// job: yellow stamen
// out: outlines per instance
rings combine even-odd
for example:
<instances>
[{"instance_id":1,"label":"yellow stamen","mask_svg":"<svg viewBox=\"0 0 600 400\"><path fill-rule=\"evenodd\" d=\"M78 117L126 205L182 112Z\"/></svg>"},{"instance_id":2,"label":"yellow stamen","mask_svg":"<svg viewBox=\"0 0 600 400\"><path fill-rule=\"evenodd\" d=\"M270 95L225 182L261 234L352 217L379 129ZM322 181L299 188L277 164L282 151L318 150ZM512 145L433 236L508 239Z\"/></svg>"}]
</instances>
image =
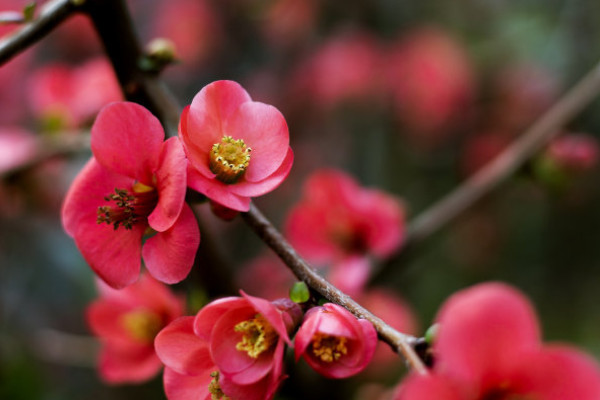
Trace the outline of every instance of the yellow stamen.
<instances>
[{"instance_id":1,"label":"yellow stamen","mask_svg":"<svg viewBox=\"0 0 600 400\"><path fill-rule=\"evenodd\" d=\"M209 155L209 168L215 174L217 179L227 184L234 183L245 173L250 161L251 148L246 146L243 139L234 139L230 136L223 136L220 143L216 143L213 145Z\"/></svg>"},{"instance_id":2,"label":"yellow stamen","mask_svg":"<svg viewBox=\"0 0 600 400\"><path fill-rule=\"evenodd\" d=\"M219 384L219 371L214 371L209 375L213 378L209 384L208 389L211 396L211 400L232 400L228 396L224 394Z\"/></svg>"},{"instance_id":3,"label":"yellow stamen","mask_svg":"<svg viewBox=\"0 0 600 400\"><path fill-rule=\"evenodd\" d=\"M121 316L121 325L125 328L132 338L144 342L152 342L162 327L162 321L159 315L154 312L146 310L135 310L137 311L132 311Z\"/></svg>"},{"instance_id":4,"label":"yellow stamen","mask_svg":"<svg viewBox=\"0 0 600 400\"><path fill-rule=\"evenodd\" d=\"M328 363L339 360L342 356L347 354L348 350L346 346L347 338L316 333L312 339L312 351L315 356Z\"/></svg>"},{"instance_id":5,"label":"yellow stamen","mask_svg":"<svg viewBox=\"0 0 600 400\"><path fill-rule=\"evenodd\" d=\"M258 313L255 318L238 323L235 327L235 331L243 333L242 340L236 344L236 349L247 353L249 357L256 358L265 351L269 350L277 341L278 334L265 318Z\"/></svg>"}]
</instances>

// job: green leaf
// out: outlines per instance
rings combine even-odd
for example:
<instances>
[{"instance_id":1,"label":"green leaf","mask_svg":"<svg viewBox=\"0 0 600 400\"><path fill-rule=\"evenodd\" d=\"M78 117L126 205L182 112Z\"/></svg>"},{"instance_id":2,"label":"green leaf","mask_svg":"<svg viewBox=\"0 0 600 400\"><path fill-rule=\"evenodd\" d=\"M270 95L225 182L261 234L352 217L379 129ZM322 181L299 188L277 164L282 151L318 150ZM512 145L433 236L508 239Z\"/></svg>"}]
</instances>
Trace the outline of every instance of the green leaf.
<instances>
[{"instance_id":1,"label":"green leaf","mask_svg":"<svg viewBox=\"0 0 600 400\"><path fill-rule=\"evenodd\" d=\"M31 2L26 5L23 10L23 15L26 22L30 22L33 20L35 13L37 5L37 3L35 2Z\"/></svg>"}]
</instances>

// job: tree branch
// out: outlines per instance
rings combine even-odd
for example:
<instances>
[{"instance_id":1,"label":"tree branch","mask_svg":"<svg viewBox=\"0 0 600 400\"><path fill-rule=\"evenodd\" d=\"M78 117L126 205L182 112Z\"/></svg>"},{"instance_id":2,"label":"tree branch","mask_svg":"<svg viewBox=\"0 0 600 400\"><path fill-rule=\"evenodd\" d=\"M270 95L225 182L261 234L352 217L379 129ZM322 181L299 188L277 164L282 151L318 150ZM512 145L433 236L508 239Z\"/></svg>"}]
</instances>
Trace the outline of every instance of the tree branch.
<instances>
[{"instance_id":1,"label":"tree branch","mask_svg":"<svg viewBox=\"0 0 600 400\"><path fill-rule=\"evenodd\" d=\"M390 345L397 352L402 354L410 365L419 373L426 374L427 369L412 347L417 338L399 332L389 326L382 320L371 313L347 295L342 292L317 273L307 262L300 257L294 249L283 237L264 215L263 215L252 202L249 212L241 214L244 220L253 230L285 263L297 277L328 300L344 307L354 314L357 318L364 318L373 324L381 339Z\"/></svg>"},{"instance_id":2,"label":"tree branch","mask_svg":"<svg viewBox=\"0 0 600 400\"><path fill-rule=\"evenodd\" d=\"M38 17L33 21L26 24L9 35L0 40L0 65L5 63L41 39L62 22L79 9L78 1L74 0L50 0L44 4Z\"/></svg>"},{"instance_id":3,"label":"tree branch","mask_svg":"<svg viewBox=\"0 0 600 400\"><path fill-rule=\"evenodd\" d=\"M516 171L531 157L560 132L560 129L594 99L600 92L600 62L527 130L496 158L477 173L445 197L413 219L409 227L404 249L412 248L417 244L442 228L456 218L485 195L493 190Z\"/></svg>"},{"instance_id":4,"label":"tree branch","mask_svg":"<svg viewBox=\"0 0 600 400\"><path fill-rule=\"evenodd\" d=\"M140 69L139 62L143 54L139 41L133 29L133 25L124 0L87 0L84 9L89 15L115 71L126 99L143 105L159 118L165 129L168 136L177 136L177 123L179 119L180 108L169 90L158 80L156 75Z\"/></svg>"}]
</instances>

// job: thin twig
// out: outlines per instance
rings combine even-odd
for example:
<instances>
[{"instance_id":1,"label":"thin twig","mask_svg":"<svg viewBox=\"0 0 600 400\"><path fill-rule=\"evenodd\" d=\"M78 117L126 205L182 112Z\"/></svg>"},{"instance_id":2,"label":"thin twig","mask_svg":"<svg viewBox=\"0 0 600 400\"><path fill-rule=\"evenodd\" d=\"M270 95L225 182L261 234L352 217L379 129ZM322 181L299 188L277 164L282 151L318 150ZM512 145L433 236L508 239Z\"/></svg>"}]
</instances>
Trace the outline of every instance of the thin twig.
<instances>
[{"instance_id":1,"label":"thin twig","mask_svg":"<svg viewBox=\"0 0 600 400\"><path fill-rule=\"evenodd\" d=\"M382 320L371 313L347 295L342 292L317 273L306 261L301 258L290 244L285 240L281 234L255 206L251 204L249 212L242 214L243 219L254 231L285 263L297 277L328 300L344 307L354 314L358 318L364 318L373 324L381 339L387 343L404 356L408 363L419 373L426 374L427 370L423 363L414 350L412 346L416 341L415 337L401 333L392 328Z\"/></svg>"},{"instance_id":2,"label":"thin twig","mask_svg":"<svg viewBox=\"0 0 600 400\"><path fill-rule=\"evenodd\" d=\"M78 9L77 1L73 0L50 0L44 4L37 18L30 22L25 24L11 34L1 39L0 40L0 65L5 63L24 50L41 39Z\"/></svg>"},{"instance_id":3,"label":"thin twig","mask_svg":"<svg viewBox=\"0 0 600 400\"><path fill-rule=\"evenodd\" d=\"M415 218L409 226L408 236L404 246L411 248L442 228L462 213L485 195L492 191L515 172L531 157L560 132L560 129L594 99L600 92L600 62L512 144L496 158L468 180Z\"/></svg>"}]
</instances>

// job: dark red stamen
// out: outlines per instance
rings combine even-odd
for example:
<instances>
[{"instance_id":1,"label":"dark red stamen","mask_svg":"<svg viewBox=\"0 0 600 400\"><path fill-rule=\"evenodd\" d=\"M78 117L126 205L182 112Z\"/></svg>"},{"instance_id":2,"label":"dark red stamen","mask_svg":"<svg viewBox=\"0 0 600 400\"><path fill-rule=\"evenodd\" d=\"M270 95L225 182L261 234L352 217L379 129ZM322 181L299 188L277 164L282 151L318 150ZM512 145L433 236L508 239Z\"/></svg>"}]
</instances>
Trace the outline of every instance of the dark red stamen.
<instances>
[{"instance_id":1,"label":"dark red stamen","mask_svg":"<svg viewBox=\"0 0 600 400\"><path fill-rule=\"evenodd\" d=\"M114 202L114 205L100 206L97 211L97 224L103 223L112 224L115 230L121 226L127 229L131 229L137 223L146 218L155 209L158 199L158 195L155 189L138 193L137 192L131 193L124 189L115 188L115 193L103 198L108 202Z\"/></svg>"}]
</instances>

